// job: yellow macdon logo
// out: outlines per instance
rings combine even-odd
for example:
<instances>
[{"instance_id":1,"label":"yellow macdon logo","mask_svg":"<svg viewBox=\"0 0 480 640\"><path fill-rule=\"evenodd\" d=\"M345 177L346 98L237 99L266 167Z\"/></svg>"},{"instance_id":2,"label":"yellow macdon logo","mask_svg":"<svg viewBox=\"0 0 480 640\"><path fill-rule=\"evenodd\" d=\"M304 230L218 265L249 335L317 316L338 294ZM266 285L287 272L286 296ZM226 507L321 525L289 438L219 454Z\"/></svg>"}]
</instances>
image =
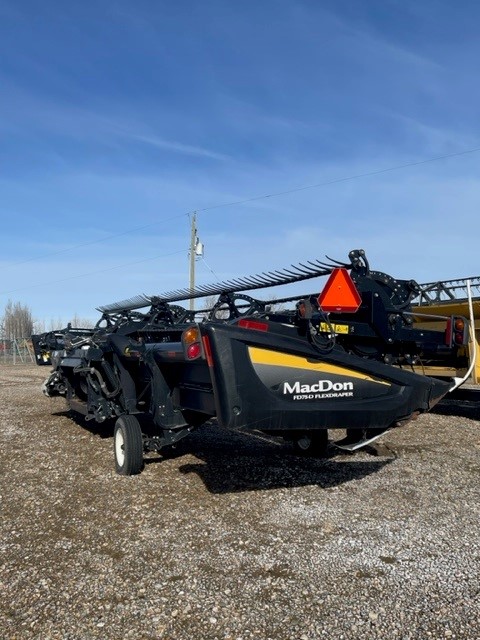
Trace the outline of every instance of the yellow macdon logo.
<instances>
[{"instance_id":1,"label":"yellow macdon logo","mask_svg":"<svg viewBox=\"0 0 480 640\"><path fill-rule=\"evenodd\" d=\"M256 347L247 347L252 364L257 364L284 367L329 373L351 378L355 378L370 382L391 386L389 382L370 376L365 373L320 361L316 361L307 358Z\"/></svg>"}]
</instances>

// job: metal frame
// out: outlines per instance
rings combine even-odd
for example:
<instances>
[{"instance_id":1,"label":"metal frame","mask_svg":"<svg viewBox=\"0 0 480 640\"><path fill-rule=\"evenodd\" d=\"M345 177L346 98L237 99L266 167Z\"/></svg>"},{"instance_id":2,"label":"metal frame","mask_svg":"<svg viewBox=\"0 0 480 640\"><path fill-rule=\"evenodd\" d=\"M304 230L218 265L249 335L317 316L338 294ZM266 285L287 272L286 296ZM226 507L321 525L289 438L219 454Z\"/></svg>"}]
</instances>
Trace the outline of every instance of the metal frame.
<instances>
[{"instance_id":1,"label":"metal frame","mask_svg":"<svg viewBox=\"0 0 480 640\"><path fill-rule=\"evenodd\" d=\"M420 285L420 291L417 297L413 299L413 304L417 306L435 304L444 302L465 301L468 299L467 283L469 281L473 292L478 292L476 298L480 298L480 276L474 276L476 277L440 281L425 283Z\"/></svg>"}]
</instances>

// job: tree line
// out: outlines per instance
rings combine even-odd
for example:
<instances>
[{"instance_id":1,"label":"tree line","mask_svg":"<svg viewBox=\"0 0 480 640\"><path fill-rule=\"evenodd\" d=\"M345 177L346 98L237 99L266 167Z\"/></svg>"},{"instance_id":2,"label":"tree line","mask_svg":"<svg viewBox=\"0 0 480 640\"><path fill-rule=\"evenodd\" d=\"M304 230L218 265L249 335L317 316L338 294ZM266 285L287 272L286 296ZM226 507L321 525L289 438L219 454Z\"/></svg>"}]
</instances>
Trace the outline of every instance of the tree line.
<instances>
[{"instance_id":1,"label":"tree line","mask_svg":"<svg viewBox=\"0 0 480 640\"><path fill-rule=\"evenodd\" d=\"M0 339L11 341L17 339L30 338L31 334L44 332L63 328L67 323L63 324L60 318L58 321L50 320L48 324L43 320L34 320L32 312L29 306L21 303L9 300L6 305L4 311L3 316L0 316ZM69 322L75 327L90 328L95 324L90 319L82 318L75 314Z\"/></svg>"},{"instance_id":2,"label":"tree line","mask_svg":"<svg viewBox=\"0 0 480 640\"><path fill-rule=\"evenodd\" d=\"M1 324L2 328L2 338L8 340L12 340L31 337L30 336L33 332L33 319L31 311L27 305L23 305L19 302L13 302L9 300L6 304Z\"/></svg>"}]
</instances>

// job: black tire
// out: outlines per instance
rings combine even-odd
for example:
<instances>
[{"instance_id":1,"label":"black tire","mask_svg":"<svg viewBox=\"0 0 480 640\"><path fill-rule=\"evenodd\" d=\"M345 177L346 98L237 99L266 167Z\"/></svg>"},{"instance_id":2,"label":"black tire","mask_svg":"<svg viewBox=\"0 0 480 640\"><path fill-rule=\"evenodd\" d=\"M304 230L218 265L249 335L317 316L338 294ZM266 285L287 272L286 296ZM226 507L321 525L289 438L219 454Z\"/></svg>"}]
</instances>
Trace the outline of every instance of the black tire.
<instances>
[{"instance_id":1,"label":"black tire","mask_svg":"<svg viewBox=\"0 0 480 640\"><path fill-rule=\"evenodd\" d=\"M123 415L118 418L115 425L114 436L114 445L115 467L118 474L127 476L137 474L142 470L144 465L143 458L143 441L141 428L139 422L135 416L131 415Z\"/></svg>"},{"instance_id":2,"label":"black tire","mask_svg":"<svg viewBox=\"0 0 480 640\"><path fill-rule=\"evenodd\" d=\"M325 456L328 448L328 430L324 429L324 430L301 432L295 437L293 441L295 452L297 455L310 456Z\"/></svg>"}]
</instances>

